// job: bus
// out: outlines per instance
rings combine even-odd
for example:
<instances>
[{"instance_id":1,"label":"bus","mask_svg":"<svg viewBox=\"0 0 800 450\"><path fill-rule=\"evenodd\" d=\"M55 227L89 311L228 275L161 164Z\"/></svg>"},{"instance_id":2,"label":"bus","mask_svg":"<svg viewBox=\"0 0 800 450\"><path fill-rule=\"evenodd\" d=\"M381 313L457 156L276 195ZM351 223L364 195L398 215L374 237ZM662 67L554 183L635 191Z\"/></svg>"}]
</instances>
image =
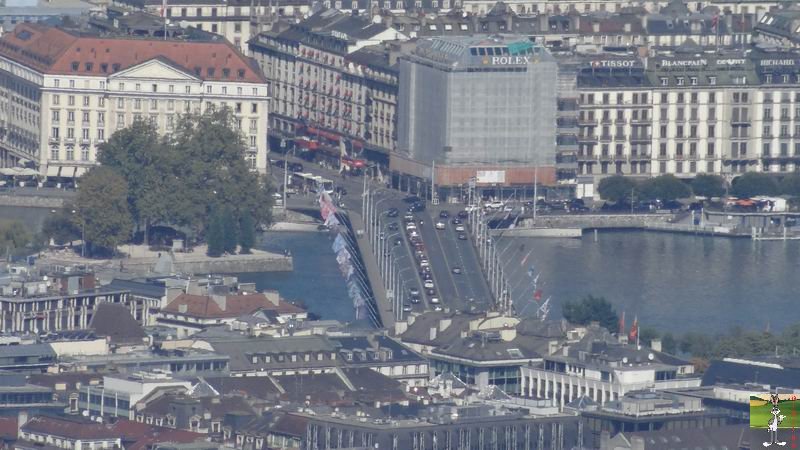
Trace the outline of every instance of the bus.
<instances>
[{"instance_id":1,"label":"bus","mask_svg":"<svg viewBox=\"0 0 800 450\"><path fill-rule=\"evenodd\" d=\"M309 192L318 193L321 191L331 194L334 192L334 188L333 181L310 173L298 173L300 172L292 174L292 185L293 185L300 189L306 188Z\"/></svg>"}]
</instances>

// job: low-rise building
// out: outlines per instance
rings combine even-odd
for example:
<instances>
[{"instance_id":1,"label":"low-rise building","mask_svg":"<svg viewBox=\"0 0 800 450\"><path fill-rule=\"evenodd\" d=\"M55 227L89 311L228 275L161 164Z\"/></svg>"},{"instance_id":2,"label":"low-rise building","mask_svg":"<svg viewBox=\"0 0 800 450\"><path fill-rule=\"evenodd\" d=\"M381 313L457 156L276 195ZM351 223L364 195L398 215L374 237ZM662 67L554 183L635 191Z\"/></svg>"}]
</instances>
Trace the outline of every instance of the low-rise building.
<instances>
[{"instance_id":1,"label":"low-rise building","mask_svg":"<svg viewBox=\"0 0 800 450\"><path fill-rule=\"evenodd\" d=\"M131 420L135 420L138 414L137 404L155 391L168 389L172 390L187 391L193 386L189 381L174 379L168 373L160 372L138 372L125 376L104 376L102 384L94 386L89 385L82 387L78 394L78 401L77 406L79 411L87 411L90 416L101 416L122 417Z\"/></svg>"},{"instance_id":2,"label":"low-rise building","mask_svg":"<svg viewBox=\"0 0 800 450\"><path fill-rule=\"evenodd\" d=\"M700 386L701 378L694 373L694 367L691 363L653 349L621 344L605 330L595 324L583 330L575 330L575 340L554 344L541 362L521 368L521 394L528 397L550 399L556 404L562 407L578 398L585 396L602 405L610 401L620 400L627 392L650 389L661 390Z\"/></svg>"}]
</instances>

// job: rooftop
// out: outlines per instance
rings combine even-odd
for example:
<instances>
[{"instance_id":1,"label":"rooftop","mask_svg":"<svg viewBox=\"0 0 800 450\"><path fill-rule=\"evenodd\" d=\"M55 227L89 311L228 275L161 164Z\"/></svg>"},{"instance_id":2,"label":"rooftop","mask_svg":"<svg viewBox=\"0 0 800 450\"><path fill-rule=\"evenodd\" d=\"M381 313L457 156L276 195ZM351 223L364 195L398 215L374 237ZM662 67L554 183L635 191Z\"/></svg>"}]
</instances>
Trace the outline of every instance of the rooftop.
<instances>
[{"instance_id":1,"label":"rooftop","mask_svg":"<svg viewBox=\"0 0 800 450\"><path fill-rule=\"evenodd\" d=\"M265 79L258 69L254 61L246 57L230 44L226 42L194 42L114 37L81 36L56 28L33 24L21 24L0 39L0 56L8 58L43 73L66 75L97 76L108 76L157 58L163 58L191 75L203 80L255 83L264 83Z\"/></svg>"}]
</instances>

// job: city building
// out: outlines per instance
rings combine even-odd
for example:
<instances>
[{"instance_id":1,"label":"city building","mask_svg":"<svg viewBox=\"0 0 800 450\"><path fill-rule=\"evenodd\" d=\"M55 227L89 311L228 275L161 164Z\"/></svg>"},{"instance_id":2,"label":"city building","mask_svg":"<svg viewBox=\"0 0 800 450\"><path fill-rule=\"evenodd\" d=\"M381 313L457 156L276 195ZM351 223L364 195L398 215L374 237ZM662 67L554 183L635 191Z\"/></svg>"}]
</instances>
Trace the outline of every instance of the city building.
<instances>
[{"instance_id":1,"label":"city building","mask_svg":"<svg viewBox=\"0 0 800 450\"><path fill-rule=\"evenodd\" d=\"M303 449L357 448L416 449L420 450L470 448L531 448L557 450L579 447L578 418L572 415L538 416L521 411L479 404L463 406L442 405L411 409L411 414L385 414L371 417L364 414L349 415L341 413L293 412L289 414L306 420L306 433L301 445Z\"/></svg>"},{"instance_id":2,"label":"city building","mask_svg":"<svg viewBox=\"0 0 800 450\"><path fill-rule=\"evenodd\" d=\"M751 433L747 426L734 425L716 427L684 429L619 433L615 435L605 432L598 448L602 450L659 450L667 448L719 449L750 449Z\"/></svg>"},{"instance_id":3,"label":"city building","mask_svg":"<svg viewBox=\"0 0 800 450\"><path fill-rule=\"evenodd\" d=\"M223 292L212 291L205 295L182 293L164 307L158 312L157 323L164 326L175 328L179 338L187 336L212 326L229 325L238 320L241 316L248 315L261 311L273 313L284 322L301 322L307 318L306 311L297 306L282 300L277 291L260 293L246 291L228 292L226 288Z\"/></svg>"},{"instance_id":4,"label":"city building","mask_svg":"<svg viewBox=\"0 0 800 450\"><path fill-rule=\"evenodd\" d=\"M85 355L59 358L58 364L59 370L66 372L75 372L106 373L113 369L117 373L126 375L144 371L169 373L177 377L208 376L221 376L229 374L229 357L205 350L185 349L172 351L156 349L145 351L132 351L128 353L121 353L105 355Z\"/></svg>"},{"instance_id":5,"label":"city building","mask_svg":"<svg viewBox=\"0 0 800 450\"><path fill-rule=\"evenodd\" d=\"M0 7L0 30L4 33L12 31L17 24L26 23L34 23L58 21L63 17L77 18L101 11L101 7L82 0L6 0Z\"/></svg>"},{"instance_id":6,"label":"city building","mask_svg":"<svg viewBox=\"0 0 800 450\"><path fill-rule=\"evenodd\" d=\"M387 41L406 40L406 35L381 23L374 23L366 18L342 13L332 9L326 9L297 24L291 24L285 29L262 33L250 42L251 51L272 86L274 99L270 116L270 131L274 137L272 149L286 147L286 139L293 139L293 147L301 151L313 152L324 158L339 160L342 144L351 155L364 150L374 158L381 159L388 165L388 152L393 148L395 116L397 96L397 74L392 68L393 63L382 49L366 49Z\"/></svg>"},{"instance_id":7,"label":"city building","mask_svg":"<svg viewBox=\"0 0 800 450\"><path fill-rule=\"evenodd\" d=\"M541 0L505 0L504 2L512 9L519 14L567 13L574 12L584 13L593 12L600 12L617 13L629 8L643 8L650 12L657 12L675 1L673 0L647 0L642 2L598 0L567 0L556 2L549 2ZM741 0L703 0L685 2L688 9L693 12L699 12L710 6L717 7L726 14L743 14L753 13L761 16L772 9L780 5L781 1ZM463 0L463 10L475 14L485 14L492 9L496 2L495 0Z\"/></svg>"},{"instance_id":8,"label":"city building","mask_svg":"<svg viewBox=\"0 0 800 450\"><path fill-rule=\"evenodd\" d=\"M716 55L709 52L684 53L678 50L643 60L636 58L588 58L578 73L579 110L578 117L578 175L598 179L608 175L654 176L671 173L679 177L692 177L699 173L717 174L730 178L750 170L780 174L793 172L800 165L800 127L797 89L799 81L795 68L800 61L797 54L785 51L765 51L733 52Z\"/></svg>"},{"instance_id":9,"label":"city building","mask_svg":"<svg viewBox=\"0 0 800 450\"><path fill-rule=\"evenodd\" d=\"M129 302L128 291L110 289L96 286L94 276L90 274L62 274L49 278L32 275L17 276L0 280L0 331L11 333L35 333L58 332L68 330L84 330L90 328L93 316L101 303L121 304L131 311L142 307Z\"/></svg>"},{"instance_id":10,"label":"city building","mask_svg":"<svg viewBox=\"0 0 800 450\"><path fill-rule=\"evenodd\" d=\"M248 42L263 27L268 26L273 16L300 17L309 13L312 2L294 0L278 2L277 6L263 2L254 2L240 0L230 1L215 0L211 1L191 0L170 1L166 4L159 0L111 0L111 7L132 11L143 11L166 19L169 23L178 25L182 28L190 27L222 36L244 54L248 53Z\"/></svg>"},{"instance_id":11,"label":"city building","mask_svg":"<svg viewBox=\"0 0 800 450\"><path fill-rule=\"evenodd\" d=\"M430 360L432 376L451 374L466 384L479 390L494 386L509 394L516 395L525 394L522 368L541 362L552 346L551 342L563 339L564 331L560 322L543 323L534 319L523 320L494 313L483 316L442 313L427 313L412 319L397 336L402 342L422 354Z\"/></svg>"},{"instance_id":12,"label":"city building","mask_svg":"<svg viewBox=\"0 0 800 450\"><path fill-rule=\"evenodd\" d=\"M701 378L694 374L694 367L691 363L661 352L658 343L653 345L656 349L638 347L620 343L604 329L591 324L588 328L570 331L567 342L556 343L544 357L542 362L521 367L521 393L527 397L550 399L556 404L562 407L578 398L585 396L601 405L623 398L627 392L652 389L661 390L701 386Z\"/></svg>"},{"instance_id":13,"label":"city building","mask_svg":"<svg viewBox=\"0 0 800 450\"><path fill-rule=\"evenodd\" d=\"M97 148L117 130L129 125L137 118L151 120L162 133L174 130L179 114L226 107L231 109L244 136L246 149L245 159L253 170L266 171L267 148L268 88L266 81L253 63L229 43L181 41L124 37L96 37L39 25L24 24L0 38L0 71L4 101L0 107L3 135L0 141L0 164L8 168L31 160L42 175L54 179L70 179L78 177L97 163Z\"/></svg>"},{"instance_id":14,"label":"city building","mask_svg":"<svg viewBox=\"0 0 800 450\"><path fill-rule=\"evenodd\" d=\"M83 387L70 398L70 408L73 412L88 411L89 416L107 416L122 417L131 420L135 420L138 413L136 405L156 391L190 390L192 385L189 381L174 379L168 372L154 371L146 372L142 371L133 373L127 376L111 375L104 376L102 384L93 386L89 385ZM71 400L77 396L77 401Z\"/></svg>"},{"instance_id":15,"label":"city building","mask_svg":"<svg viewBox=\"0 0 800 450\"><path fill-rule=\"evenodd\" d=\"M7 416L17 416L20 412L24 412L36 414L41 413L55 413L64 411L65 404L59 401L55 398L53 389L28 382L25 375L21 374L0 373L0 417Z\"/></svg>"},{"instance_id":16,"label":"city building","mask_svg":"<svg viewBox=\"0 0 800 450\"><path fill-rule=\"evenodd\" d=\"M398 154L392 154L391 171L424 180L430 180L441 189L443 196L455 195L474 176L478 183L499 186L532 186L535 178L534 168L541 167L541 182L553 181L555 150L557 63L546 49L520 36L484 36L422 39L410 54L402 57L399 62L400 80L398 114Z\"/></svg>"},{"instance_id":17,"label":"city building","mask_svg":"<svg viewBox=\"0 0 800 450\"><path fill-rule=\"evenodd\" d=\"M600 448L602 441L602 437L604 433L614 436L620 433L651 431L675 432L676 430L717 428L732 422L724 412L704 407L700 398L673 393L646 391L631 391L618 400L607 402L602 406L585 396L578 399L565 406L565 410L573 410L580 414L584 432L584 443L590 448Z\"/></svg>"},{"instance_id":18,"label":"city building","mask_svg":"<svg viewBox=\"0 0 800 450\"><path fill-rule=\"evenodd\" d=\"M217 328L212 328L192 336L181 344L196 348L203 348L230 357L230 372L236 376L274 376L315 373L319 374L330 373L340 369L369 369L409 385L425 385L429 376L428 361L411 349L385 336L376 334L333 336L316 335L273 337L262 336L253 337Z\"/></svg>"}]
</instances>

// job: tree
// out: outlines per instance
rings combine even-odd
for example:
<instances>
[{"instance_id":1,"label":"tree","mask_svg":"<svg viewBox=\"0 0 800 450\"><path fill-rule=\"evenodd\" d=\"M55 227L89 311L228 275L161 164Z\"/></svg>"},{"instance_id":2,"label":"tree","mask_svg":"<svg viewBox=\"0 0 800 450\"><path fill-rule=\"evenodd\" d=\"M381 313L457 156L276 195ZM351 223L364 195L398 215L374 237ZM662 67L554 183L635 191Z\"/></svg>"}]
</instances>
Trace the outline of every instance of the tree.
<instances>
[{"instance_id":1,"label":"tree","mask_svg":"<svg viewBox=\"0 0 800 450\"><path fill-rule=\"evenodd\" d=\"M149 244L148 237L149 226L168 219L171 206L168 201L167 190L176 188L167 182L174 178L169 177L171 166L175 162L170 148L159 135L155 125L150 121L138 118L128 127L114 133L108 141L100 146L98 159L101 164L115 169L126 181L128 188L128 204L133 220L139 225L143 225L145 233L145 244Z\"/></svg>"},{"instance_id":2,"label":"tree","mask_svg":"<svg viewBox=\"0 0 800 450\"><path fill-rule=\"evenodd\" d=\"M733 179L731 192L734 196L742 198L749 198L754 196L763 195L773 196L779 194L779 188L777 180L769 174L756 172L749 172Z\"/></svg>"},{"instance_id":3,"label":"tree","mask_svg":"<svg viewBox=\"0 0 800 450\"><path fill-rule=\"evenodd\" d=\"M231 254L235 254L237 249L238 239L238 228L237 221L230 208L224 208L222 215L223 245L224 252Z\"/></svg>"},{"instance_id":4,"label":"tree","mask_svg":"<svg viewBox=\"0 0 800 450\"><path fill-rule=\"evenodd\" d=\"M220 257L224 251L224 241L223 220L221 214L217 211L212 216L208 227L208 231L206 236L207 244L208 244L207 255L213 257Z\"/></svg>"},{"instance_id":5,"label":"tree","mask_svg":"<svg viewBox=\"0 0 800 450\"><path fill-rule=\"evenodd\" d=\"M616 203L621 202L630 202L632 194L636 187L636 183L632 179L619 175L615 175L601 180L598 187L598 191L601 197L605 200Z\"/></svg>"},{"instance_id":6,"label":"tree","mask_svg":"<svg viewBox=\"0 0 800 450\"><path fill-rule=\"evenodd\" d=\"M619 319L610 302L602 297L594 297L590 295L579 301L567 301L563 307L563 315L566 320L571 323L581 325L586 325L593 321L599 322L601 326L613 332L618 331Z\"/></svg>"},{"instance_id":7,"label":"tree","mask_svg":"<svg viewBox=\"0 0 800 450\"><path fill-rule=\"evenodd\" d=\"M722 197L725 193L725 180L720 176L708 174L699 174L692 180L691 185L695 195L702 196L707 198L716 197Z\"/></svg>"},{"instance_id":8,"label":"tree","mask_svg":"<svg viewBox=\"0 0 800 450\"><path fill-rule=\"evenodd\" d=\"M56 244L61 245L81 238L81 230L76 224L72 212L73 208L72 205L68 205L55 211L44 220L42 227L41 234L48 240L52 238Z\"/></svg>"},{"instance_id":9,"label":"tree","mask_svg":"<svg viewBox=\"0 0 800 450\"><path fill-rule=\"evenodd\" d=\"M789 195L796 197L800 197L800 174L796 173L792 173L785 176L781 181L779 186L781 194Z\"/></svg>"},{"instance_id":10,"label":"tree","mask_svg":"<svg viewBox=\"0 0 800 450\"><path fill-rule=\"evenodd\" d=\"M128 207L128 191L125 179L121 176L111 167L99 166L92 169L82 177L80 187L75 203L75 226L81 229L89 249L98 248L104 249L114 252L117 246L128 239L133 227L133 223Z\"/></svg>"},{"instance_id":11,"label":"tree","mask_svg":"<svg viewBox=\"0 0 800 450\"><path fill-rule=\"evenodd\" d=\"M691 190L685 183L673 175L668 174L648 179L642 184L641 188L643 197L649 200L659 200L663 202L669 202L674 201L680 198L688 198L691 194Z\"/></svg>"},{"instance_id":12,"label":"tree","mask_svg":"<svg viewBox=\"0 0 800 450\"><path fill-rule=\"evenodd\" d=\"M6 222L0 223L0 252L3 258L7 256L20 254L27 247L31 246L34 242L34 237L26 226L21 222L15 220Z\"/></svg>"},{"instance_id":13,"label":"tree","mask_svg":"<svg viewBox=\"0 0 800 450\"><path fill-rule=\"evenodd\" d=\"M662 350L667 353L671 354L675 354L678 349L678 343L675 337L670 333L668 332L663 335L662 340Z\"/></svg>"},{"instance_id":14,"label":"tree","mask_svg":"<svg viewBox=\"0 0 800 450\"><path fill-rule=\"evenodd\" d=\"M255 243L255 223L252 216L249 211L245 211L240 219L239 228L239 236L240 254L249 254Z\"/></svg>"}]
</instances>

